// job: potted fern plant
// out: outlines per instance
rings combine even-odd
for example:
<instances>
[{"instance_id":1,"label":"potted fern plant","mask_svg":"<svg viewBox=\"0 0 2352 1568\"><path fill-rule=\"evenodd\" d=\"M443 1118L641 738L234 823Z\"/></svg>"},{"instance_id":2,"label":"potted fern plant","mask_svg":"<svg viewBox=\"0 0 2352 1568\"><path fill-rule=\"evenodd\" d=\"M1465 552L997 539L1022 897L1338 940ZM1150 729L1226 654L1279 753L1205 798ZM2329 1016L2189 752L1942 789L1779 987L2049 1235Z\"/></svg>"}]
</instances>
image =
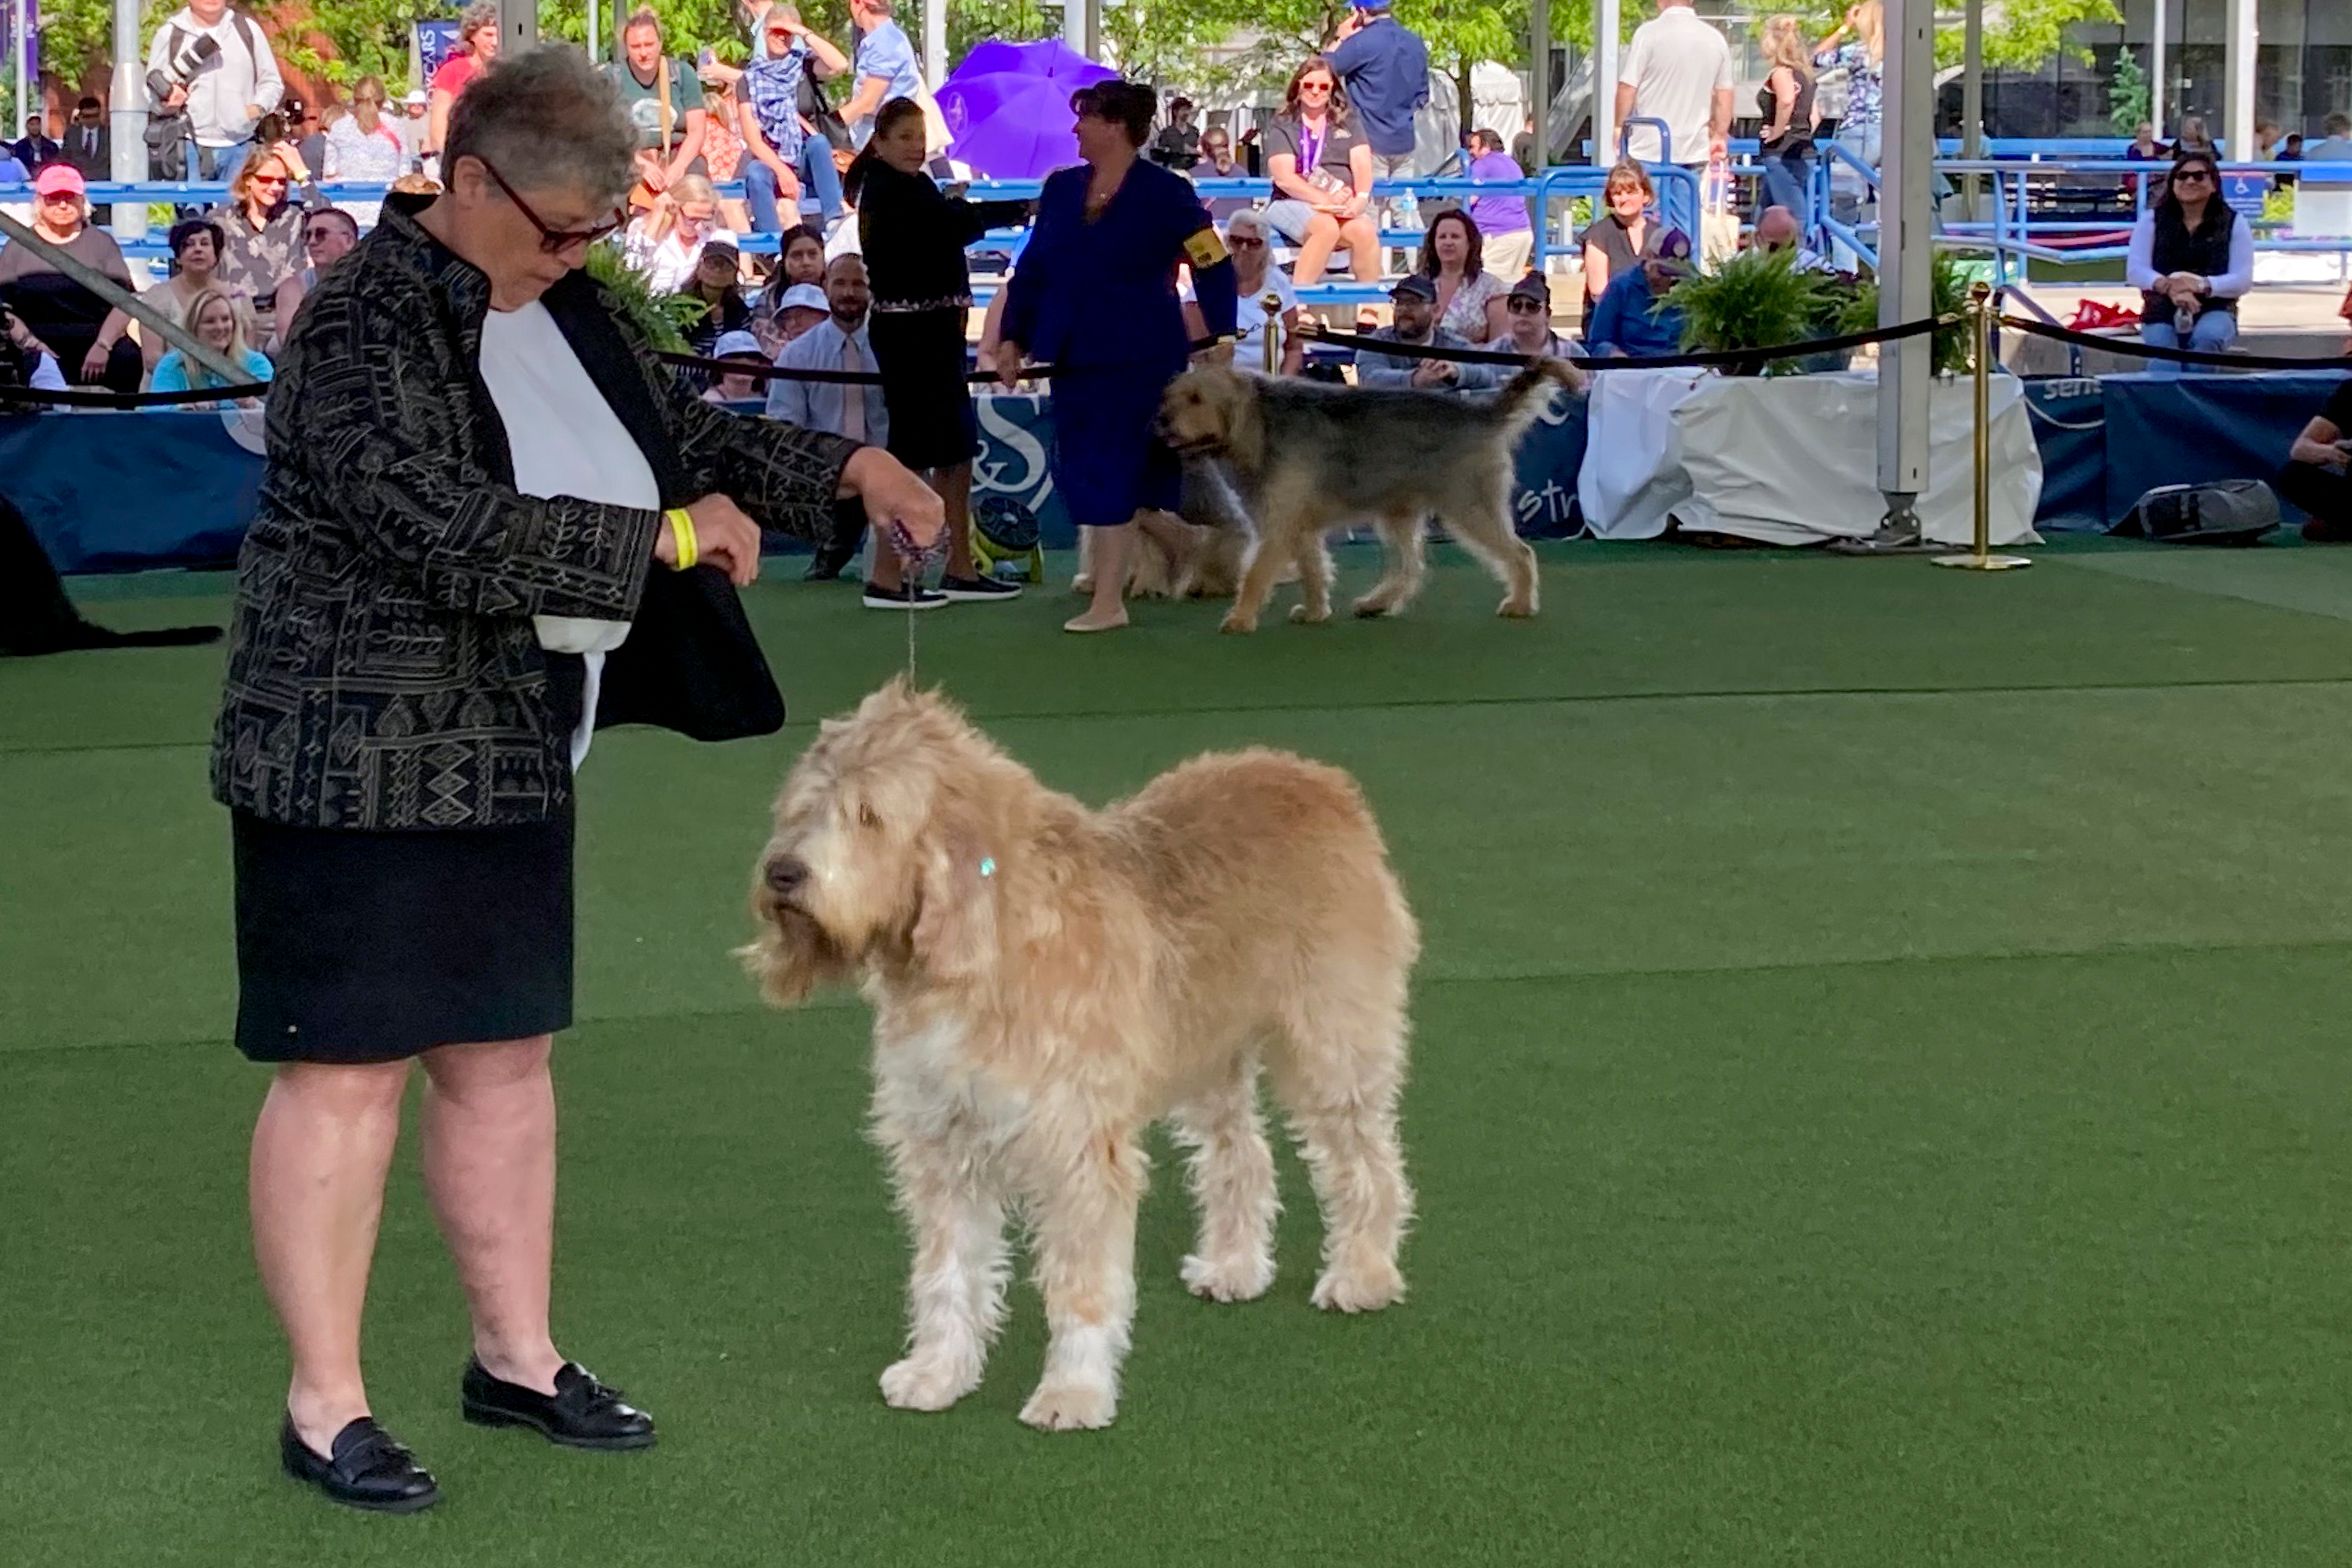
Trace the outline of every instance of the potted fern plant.
<instances>
[{"instance_id":1,"label":"potted fern plant","mask_svg":"<svg viewBox=\"0 0 2352 1568\"><path fill-rule=\"evenodd\" d=\"M1847 303L1836 277L1796 267L1796 252L1747 250L1725 260L1713 274L1692 274L1676 284L1668 299L1684 318L1683 348L1694 351L1725 352L1790 344L1833 333ZM1804 360L1775 358L1731 366L1725 374L1741 376L1791 374L1809 368Z\"/></svg>"},{"instance_id":2,"label":"potted fern plant","mask_svg":"<svg viewBox=\"0 0 2352 1568\"><path fill-rule=\"evenodd\" d=\"M658 351L682 353L689 349L685 333L709 311L708 303L688 297L657 295L649 288L643 276L629 267L619 246L609 242L590 246L583 266L590 276L607 290Z\"/></svg>"}]
</instances>

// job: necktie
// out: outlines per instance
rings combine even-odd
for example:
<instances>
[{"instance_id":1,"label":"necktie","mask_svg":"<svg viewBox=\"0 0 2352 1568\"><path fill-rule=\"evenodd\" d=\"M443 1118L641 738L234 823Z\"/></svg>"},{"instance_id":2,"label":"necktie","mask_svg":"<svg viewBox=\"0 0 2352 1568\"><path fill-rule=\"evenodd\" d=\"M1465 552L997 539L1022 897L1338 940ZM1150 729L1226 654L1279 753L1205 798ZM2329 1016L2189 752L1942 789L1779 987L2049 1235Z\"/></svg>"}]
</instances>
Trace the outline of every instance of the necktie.
<instances>
[{"instance_id":1,"label":"necktie","mask_svg":"<svg viewBox=\"0 0 2352 1568\"><path fill-rule=\"evenodd\" d=\"M848 384L843 387L844 398L841 436L852 441L864 441L866 434L865 409L864 404L866 389L862 384ZM843 371L854 373L862 369L861 357L855 339L844 334L839 364Z\"/></svg>"}]
</instances>

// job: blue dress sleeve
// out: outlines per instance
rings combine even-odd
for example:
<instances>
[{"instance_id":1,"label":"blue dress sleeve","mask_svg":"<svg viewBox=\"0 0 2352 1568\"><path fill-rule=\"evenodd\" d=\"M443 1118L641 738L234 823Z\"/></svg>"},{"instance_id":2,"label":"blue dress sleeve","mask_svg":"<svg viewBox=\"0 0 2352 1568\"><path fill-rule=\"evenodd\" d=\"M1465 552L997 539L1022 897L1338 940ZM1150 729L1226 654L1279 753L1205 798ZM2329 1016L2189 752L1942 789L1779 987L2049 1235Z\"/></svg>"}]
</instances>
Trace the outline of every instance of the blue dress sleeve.
<instances>
[{"instance_id":1,"label":"blue dress sleeve","mask_svg":"<svg viewBox=\"0 0 2352 1568\"><path fill-rule=\"evenodd\" d=\"M1069 187L1068 175L1074 171L1060 171L1048 177L1042 190L1031 232L1007 285L1007 305L1002 325L1002 336L1027 350L1036 347L1040 305L1046 292L1053 286L1054 256L1070 217L1064 196Z\"/></svg>"},{"instance_id":2,"label":"blue dress sleeve","mask_svg":"<svg viewBox=\"0 0 2352 1568\"><path fill-rule=\"evenodd\" d=\"M1169 182L1169 211L1184 258L1191 270L1195 299L1210 337L1229 337L1236 333L1237 282L1231 259L1205 206L1188 182L1177 176Z\"/></svg>"},{"instance_id":3,"label":"blue dress sleeve","mask_svg":"<svg viewBox=\"0 0 2352 1568\"><path fill-rule=\"evenodd\" d=\"M184 357L176 348L161 355L150 379L149 390L157 392L182 392L190 390Z\"/></svg>"}]
</instances>

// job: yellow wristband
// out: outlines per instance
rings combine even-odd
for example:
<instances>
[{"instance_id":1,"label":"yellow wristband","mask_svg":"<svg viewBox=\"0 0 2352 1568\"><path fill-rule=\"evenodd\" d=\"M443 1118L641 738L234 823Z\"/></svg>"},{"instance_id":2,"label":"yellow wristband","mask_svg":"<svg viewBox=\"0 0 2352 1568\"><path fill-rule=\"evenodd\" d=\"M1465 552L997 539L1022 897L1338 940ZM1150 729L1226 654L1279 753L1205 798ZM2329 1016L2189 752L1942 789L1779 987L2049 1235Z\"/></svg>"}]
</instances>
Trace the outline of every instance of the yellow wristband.
<instances>
[{"instance_id":1,"label":"yellow wristband","mask_svg":"<svg viewBox=\"0 0 2352 1568\"><path fill-rule=\"evenodd\" d=\"M691 517L684 508L668 510L664 515L673 532L676 555L674 569L681 571L695 566L699 554L697 537Z\"/></svg>"}]
</instances>

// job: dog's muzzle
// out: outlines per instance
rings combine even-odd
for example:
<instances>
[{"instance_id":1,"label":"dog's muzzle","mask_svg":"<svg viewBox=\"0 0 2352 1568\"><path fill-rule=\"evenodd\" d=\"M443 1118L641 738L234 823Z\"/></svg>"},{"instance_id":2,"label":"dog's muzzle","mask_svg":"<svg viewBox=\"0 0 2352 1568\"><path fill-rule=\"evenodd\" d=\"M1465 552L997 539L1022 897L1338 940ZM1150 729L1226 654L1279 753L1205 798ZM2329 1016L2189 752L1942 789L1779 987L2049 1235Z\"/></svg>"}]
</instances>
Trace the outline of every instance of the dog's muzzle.
<instances>
[{"instance_id":1,"label":"dog's muzzle","mask_svg":"<svg viewBox=\"0 0 2352 1568\"><path fill-rule=\"evenodd\" d=\"M762 870L763 884L777 905L784 908L796 908L797 895L807 884L809 873L806 863L789 856L778 856L766 862Z\"/></svg>"}]
</instances>

